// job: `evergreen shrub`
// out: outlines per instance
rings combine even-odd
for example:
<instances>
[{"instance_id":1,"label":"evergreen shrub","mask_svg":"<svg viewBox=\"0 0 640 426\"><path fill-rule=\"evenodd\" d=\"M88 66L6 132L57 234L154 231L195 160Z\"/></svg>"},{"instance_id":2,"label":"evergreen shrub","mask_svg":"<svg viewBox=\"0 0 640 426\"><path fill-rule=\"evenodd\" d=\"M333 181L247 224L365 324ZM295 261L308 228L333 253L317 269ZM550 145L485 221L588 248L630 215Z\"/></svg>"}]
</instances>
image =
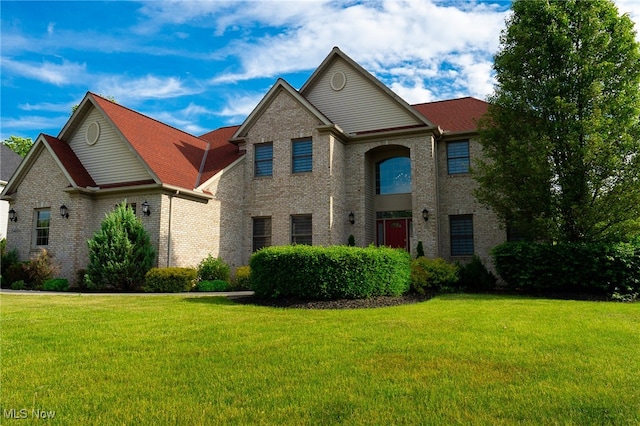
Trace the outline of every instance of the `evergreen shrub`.
<instances>
[{"instance_id":1,"label":"evergreen shrub","mask_svg":"<svg viewBox=\"0 0 640 426\"><path fill-rule=\"evenodd\" d=\"M145 275L154 264L156 255L148 233L144 228L140 219L136 217L132 209L123 202L111 212L106 214L99 231L95 233L92 239L88 241L89 251L89 262L85 279L85 283L89 289L98 290L108 289L121 290L136 290L140 288L145 279Z\"/></svg>"},{"instance_id":2,"label":"evergreen shrub","mask_svg":"<svg viewBox=\"0 0 640 426\"><path fill-rule=\"evenodd\" d=\"M198 282L195 288L197 291L206 292L221 292L229 290L229 283L223 280L204 280Z\"/></svg>"},{"instance_id":3,"label":"evergreen shrub","mask_svg":"<svg viewBox=\"0 0 640 426\"><path fill-rule=\"evenodd\" d=\"M323 247L300 245L290 246L267 247L253 254L250 261L251 275L251 286L257 296L273 298L296 297L315 300L350 299L366 298L376 296L398 296L408 291L410 274L410 256L406 251L398 249L369 247L365 248L342 246Z\"/></svg>"},{"instance_id":4,"label":"evergreen shrub","mask_svg":"<svg viewBox=\"0 0 640 426\"><path fill-rule=\"evenodd\" d=\"M65 292L69 290L69 284L67 279L61 278L56 278L52 279L45 280L41 288L46 291L54 291Z\"/></svg>"},{"instance_id":5,"label":"evergreen shrub","mask_svg":"<svg viewBox=\"0 0 640 426\"><path fill-rule=\"evenodd\" d=\"M495 289L497 281L497 277L490 271L486 267L482 262L479 256L474 255L470 262L463 264L458 264L458 271L459 279L456 286L462 291L481 292L491 291Z\"/></svg>"},{"instance_id":6,"label":"evergreen shrub","mask_svg":"<svg viewBox=\"0 0 640 426\"><path fill-rule=\"evenodd\" d=\"M236 269L235 274L234 287L233 285L234 290L247 290L251 288L251 271L250 266L241 266Z\"/></svg>"},{"instance_id":7,"label":"evergreen shrub","mask_svg":"<svg viewBox=\"0 0 640 426\"><path fill-rule=\"evenodd\" d=\"M221 280L229 282L230 278L230 268L221 258L214 258L210 253L207 258L203 259L198 266L198 279L205 281Z\"/></svg>"},{"instance_id":8,"label":"evergreen shrub","mask_svg":"<svg viewBox=\"0 0 640 426\"><path fill-rule=\"evenodd\" d=\"M416 293L422 295L430 293L445 291L451 291L458 280L458 269L456 265L451 264L440 258L433 259L424 257L419 257L411 262L411 290Z\"/></svg>"},{"instance_id":9,"label":"evergreen shrub","mask_svg":"<svg viewBox=\"0 0 640 426\"><path fill-rule=\"evenodd\" d=\"M169 293L191 291L196 284L198 271L194 268L176 267L168 267L166 268L152 268L146 273L144 291L146 292Z\"/></svg>"},{"instance_id":10,"label":"evergreen shrub","mask_svg":"<svg viewBox=\"0 0 640 426\"><path fill-rule=\"evenodd\" d=\"M525 242L514 242L501 244L492 250L496 270L507 288L529 293L550 292L581 292L604 295L622 291L632 293L640 291L640 239L630 243L564 243L552 244Z\"/></svg>"}]
</instances>

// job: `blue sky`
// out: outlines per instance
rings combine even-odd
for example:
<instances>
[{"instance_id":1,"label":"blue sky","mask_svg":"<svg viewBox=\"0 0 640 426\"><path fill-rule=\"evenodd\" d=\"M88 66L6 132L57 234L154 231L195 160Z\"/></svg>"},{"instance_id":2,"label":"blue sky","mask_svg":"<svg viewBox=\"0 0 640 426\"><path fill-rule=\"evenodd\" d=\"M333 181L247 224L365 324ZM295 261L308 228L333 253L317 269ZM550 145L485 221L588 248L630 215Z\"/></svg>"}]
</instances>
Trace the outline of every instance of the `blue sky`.
<instances>
[{"instance_id":1,"label":"blue sky","mask_svg":"<svg viewBox=\"0 0 640 426\"><path fill-rule=\"evenodd\" d=\"M69 118L72 106L79 103L87 91L113 97L119 103L198 136L221 126L240 124L280 76L299 89L333 47L337 46L411 104L467 96L485 98L493 88L491 64L510 4L510 0L424 0L358 1L354 0L242 1L69 1L2 1L0 5L1 27L1 80L0 141L14 135L35 139L41 132L56 136ZM615 0L621 12L628 12L635 22L640 23L640 0Z\"/></svg>"}]
</instances>

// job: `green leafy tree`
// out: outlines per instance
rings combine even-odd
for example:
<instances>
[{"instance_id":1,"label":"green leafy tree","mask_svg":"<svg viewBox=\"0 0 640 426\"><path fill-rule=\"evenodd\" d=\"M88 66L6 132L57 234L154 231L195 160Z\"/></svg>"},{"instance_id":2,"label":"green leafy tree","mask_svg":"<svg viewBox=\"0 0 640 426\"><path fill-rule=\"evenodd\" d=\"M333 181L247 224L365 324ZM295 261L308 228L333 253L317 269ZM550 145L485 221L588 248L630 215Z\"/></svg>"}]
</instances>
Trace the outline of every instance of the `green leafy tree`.
<instances>
[{"instance_id":1,"label":"green leafy tree","mask_svg":"<svg viewBox=\"0 0 640 426\"><path fill-rule=\"evenodd\" d=\"M150 237L144 228L139 218L136 217L132 209L124 202L115 208L112 212L107 214L101 225L101 229L88 241L89 251L89 264L87 269L86 282L87 286L92 289L99 289L111 288L121 290L137 290L143 286L146 273L154 266L155 258L155 251L150 241Z\"/></svg>"},{"instance_id":2,"label":"green leafy tree","mask_svg":"<svg viewBox=\"0 0 640 426\"><path fill-rule=\"evenodd\" d=\"M33 142L31 138L26 138L13 135L3 141L3 144L9 148L14 152L23 157L25 157L31 148Z\"/></svg>"},{"instance_id":3,"label":"green leafy tree","mask_svg":"<svg viewBox=\"0 0 640 426\"><path fill-rule=\"evenodd\" d=\"M628 238L639 232L640 200L640 51L631 19L626 15L621 16L613 3L607 0L516 0L512 5L513 12L501 34L501 45L494 62L497 83L488 112L479 123L480 139L486 159L474 163L474 173L479 185L476 195L480 201L494 209L503 220L528 233L531 238L561 241L587 241Z\"/></svg>"}]
</instances>

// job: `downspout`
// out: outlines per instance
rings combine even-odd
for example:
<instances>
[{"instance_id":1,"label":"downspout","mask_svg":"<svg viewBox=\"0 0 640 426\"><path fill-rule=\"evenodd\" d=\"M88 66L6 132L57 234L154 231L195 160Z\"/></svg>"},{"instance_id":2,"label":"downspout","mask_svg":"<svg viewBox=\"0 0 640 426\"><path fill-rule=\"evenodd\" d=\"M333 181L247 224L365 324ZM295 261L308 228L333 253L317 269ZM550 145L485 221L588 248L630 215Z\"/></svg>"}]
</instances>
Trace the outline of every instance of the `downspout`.
<instances>
[{"instance_id":1,"label":"downspout","mask_svg":"<svg viewBox=\"0 0 640 426\"><path fill-rule=\"evenodd\" d=\"M435 192L436 204L435 208L436 230L436 256L441 258L440 247L441 223L440 216L440 194L439 173L440 163L439 165L438 148L438 144L444 136L440 130L440 136L434 138L434 145L433 149L434 155L435 181Z\"/></svg>"},{"instance_id":2,"label":"downspout","mask_svg":"<svg viewBox=\"0 0 640 426\"><path fill-rule=\"evenodd\" d=\"M175 194L169 194L169 210L168 221L167 244L167 258L166 267L171 267L171 261L172 249L171 251L172 243L171 233L172 225L173 203L174 196L179 195L180 191L176 190Z\"/></svg>"}]
</instances>

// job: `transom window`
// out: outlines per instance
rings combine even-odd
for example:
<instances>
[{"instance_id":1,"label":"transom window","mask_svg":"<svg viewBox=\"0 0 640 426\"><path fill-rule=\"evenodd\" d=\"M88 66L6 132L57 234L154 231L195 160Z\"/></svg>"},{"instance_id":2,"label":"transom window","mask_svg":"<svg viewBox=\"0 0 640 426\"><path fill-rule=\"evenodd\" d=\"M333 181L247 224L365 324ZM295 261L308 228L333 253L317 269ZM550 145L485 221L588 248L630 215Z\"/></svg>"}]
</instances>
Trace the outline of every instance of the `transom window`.
<instances>
[{"instance_id":1,"label":"transom window","mask_svg":"<svg viewBox=\"0 0 640 426\"><path fill-rule=\"evenodd\" d=\"M291 244L303 244L312 245L312 215L292 215L291 218Z\"/></svg>"},{"instance_id":2,"label":"transom window","mask_svg":"<svg viewBox=\"0 0 640 426\"><path fill-rule=\"evenodd\" d=\"M254 217L253 220L253 250L254 252L264 247L271 246L271 233L272 235L271 217Z\"/></svg>"},{"instance_id":3,"label":"transom window","mask_svg":"<svg viewBox=\"0 0 640 426\"><path fill-rule=\"evenodd\" d=\"M468 256L474 254L473 233L473 215L455 215L450 217L450 228L451 250L451 256Z\"/></svg>"},{"instance_id":4,"label":"transom window","mask_svg":"<svg viewBox=\"0 0 640 426\"><path fill-rule=\"evenodd\" d=\"M409 157L395 157L380 161L376 165L376 194L381 195L396 194L411 193L411 161Z\"/></svg>"},{"instance_id":5,"label":"transom window","mask_svg":"<svg viewBox=\"0 0 640 426\"><path fill-rule=\"evenodd\" d=\"M296 140L292 141L292 173L312 172L312 140L308 138L303 140Z\"/></svg>"},{"instance_id":6,"label":"transom window","mask_svg":"<svg viewBox=\"0 0 640 426\"><path fill-rule=\"evenodd\" d=\"M50 209L40 209L36 211L36 222L34 240L36 246L47 246L49 242L50 220Z\"/></svg>"},{"instance_id":7,"label":"transom window","mask_svg":"<svg viewBox=\"0 0 640 426\"><path fill-rule=\"evenodd\" d=\"M468 173L470 164L469 145L469 141L458 141L456 142L451 142L447 144L448 174L459 174Z\"/></svg>"},{"instance_id":8,"label":"transom window","mask_svg":"<svg viewBox=\"0 0 640 426\"><path fill-rule=\"evenodd\" d=\"M255 177L265 177L273 175L273 143L267 143L263 144L255 144L255 164L254 173Z\"/></svg>"}]
</instances>

